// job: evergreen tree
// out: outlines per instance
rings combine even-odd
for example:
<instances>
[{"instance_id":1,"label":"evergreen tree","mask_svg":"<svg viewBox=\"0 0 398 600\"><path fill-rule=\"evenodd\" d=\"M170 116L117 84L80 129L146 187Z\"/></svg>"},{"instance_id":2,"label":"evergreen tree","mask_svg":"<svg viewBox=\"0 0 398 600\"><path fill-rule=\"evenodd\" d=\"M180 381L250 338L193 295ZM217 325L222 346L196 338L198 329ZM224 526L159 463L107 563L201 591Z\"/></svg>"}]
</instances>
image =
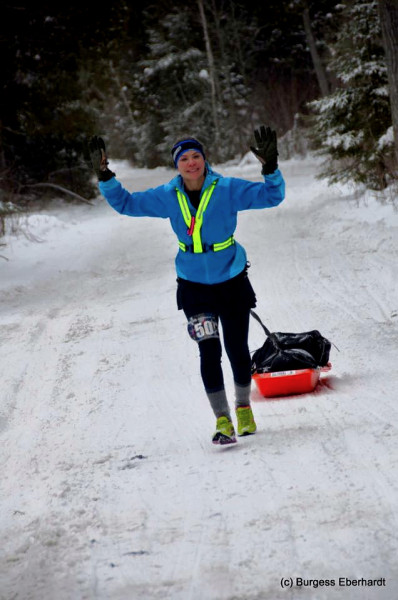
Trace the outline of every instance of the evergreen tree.
<instances>
[{"instance_id":1,"label":"evergreen tree","mask_svg":"<svg viewBox=\"0 0 398 600\"><path fill-rule=\"evenodd\" d=\"M252 102L253 85L252 74L255 64L253 43L258 27L257 21L245 4L238 2L226 2L221 0L220 2L213 1L206 11L210 34L212 39L215 67L217 76L219 123L221 135L218 144L218 160L226 160L247 152L249 138L252 134L253 127L256 122L254 117L255 113Z\"/></svg>"},{"instance_id":2,"label":"evergreen tree","mask_svg":"<svg viewBox=\"0 0 398 600\"><path fill-rule=\"evenodd\" d=\"M2 172L1 185L2 189L14 192L32 192L34 184L46 182L61 184L82 195L93 196L94 189L90 182L91 172L83 159L87 139L95 130L96 114L87 99L85 64L90 56L101 56L120 25L121 2L106 6L100 11L93 11L90 5L71 1L66 4L57 5L43 0L38 0L33 4L22 1L15 4L7 3L3 9L0 30L0 49L5 67L0 74L2 94L0 121L0 167Z\"/></svg>"},{"instance_id":3,"label":"evergreen tree","mask_svg":"<svg viewBox=\"0 0 398 600\"><path fill-rule=\"evenodd\" d=\"M110 147L115 143L115 132L118 137L121 154L129 157L136 165L152 167L170 163L170 148L177 138L188 134L199 138L205 145L213 162L229 159L246 150L248 133L251 129L248 98L249 90L245 82L245 73L251 62L245 58L245 49L240 40L250 27L250 17L246 14L241 18L236 6L230 7L236 18L232 20L226 18L225 11L218 12L214 4L211 10L206 6L206 24L214 62L211 69L203 37L203 29L197 5L166 10L164 15L154 23L153 12L145 17L148 24L146 31L146 56L135 63L130 73L130 82L126 89L130 110L129 117L119 101L114 103L114 125Z\"/></svg>"},{"instance_id":4,"label":"evergreen tree","mask_svg":"<svg viewBox=\"0 0 398 600\"><path fill-rule=\"evenodd\" d=\"M332 182L351 180L361 182L374 189L383 189L386 185L391 162L391 145L386 143L386 134L391 125L385 57L381 39L381 34L376 1L358 0L347 4L344 12L345 18L334 47L334 56L329 66L338 78L339 85L332 95L310 103L315 112L313 138L316 147L322 155L327 156L321 176L326 177Z\"/></svg>"},{"instance_id":5,"label":"evergreen tree","mask_svg":"<svg viewBox=\"0 0 398 600\"><path fill-rule=\"evenodd\" d=\"M325 70L329 44L333 42L338 24L340 11L338 0L270 0L262 3L251 2L251 8L259 26L251 41L254 54L254 68L251 72L250 84L253 90L253 104L256 108L256 120L268 123L277 129L281 135L293 127L296 115L300 113L308 113L307 102L319 97L320 89L305 25L304 11L308 10L307 18L310 22L313 44Z\"/></svg>"},{"instance_id":6,"label":"evergreen tree","mask_svg":"<svg viewBox=\"0 0 398 600\"><path fill-rule=\"evenodd\" d=\"M388 75L389 87L389 93L392 117L395 152L395 157L396 169L398 166L398 3L394 0L379 0L379 11L385 51Z\"/></svg>"},{"instance_id":7,"label":"evergreen tree","mask_svg":"<svg viewBox=\"0 0 398 600\"><path fill-rule=\"evenodd\" d=\"M74 191L89 195L90 172L82 159L87 138L93 133L104 134L110 154L116 158L127 158L137 165L151 167L170 163L169 148L180 135L193 134L203 141L213 162L227 160L246 151L253 127L265 121L281 134L292 128L296 112L305 110L307 101L319 96L321 78L330 80L330 71L320 77L320 68L324 69L329 44L336 32L337 0L269 0L265 3L235 0L201 0L188 4L182 0L176 0L172 7L164 0L158 0L150 5L144 0L117 0L93 11L93 2L55 5L47 0L37 0L33 5L22 0L16 4L5 4L0 25L0 47L3 63L0 79L2 94L0 109L0 187L24 192L37 182L62 183ZM357 96L360 76L349 80L342 61L348 48L352 61L356 52L360 63L365 59L360 53L364 45L360 34L350 42L351 32L349 28L336 46L334 66L341 83L338 92ZM379 71L380 80L370 86L371 105L385 125L385 99L382 78L386 74ZM377 156L387 164L387 155L379 150L384 127L376 127L370 118L369 123L377 149ZM362 10L375 3L359 0L348 5L351 11L358 6ZM367 114L362 105L357 117L367 123ZM347 121L344 109L336 117L336 122ZM368 67L364 66L363 81L367 81ZM373 44L379 53L377 34ZM315 77L314 56L318 72Z\"/></svg>"},{"instance_id":8,"label":"evergreen tree","mask_svg":"<svg viewBox=\"0 0 398 600\"><path fill-rule=\"evenodd\" d=\"M148 57L138 62L138 69L135 74L133 102L137 123L134 133L134 155L138 165L155 166L161 164L170 164L170 149L178 137L189 134L203 138L206 123L211 122L210 95L207 76L205 53L201 48L200 30L195 31L191 23L188 9L175 9L168 14L155 26L150 27L148 31Z\"/></svg>"},{"instance_id":9,"label":"evergreen tree","mask_svg":"<svg viewBox=\"0 0 398 600\"><path fill-rule=\"evenodd\" d=\"M2 31L1 48L7 69L2 73L2 149L3 165L8 169L2 185L17 192L23 186L48 180L49 176L61 170L70 174L72 185L77 173L74 169L78 164L76 149L82 142L82 123L87 121L87 114L76 103L79 96L78 85L72 73L76 70L76 57L70 39L65 31L67 23L53 14L46 6L39 6L32 9L22 5L17 7L6 6L5 22L10 31Z\"/></svg>"}]
</instances>

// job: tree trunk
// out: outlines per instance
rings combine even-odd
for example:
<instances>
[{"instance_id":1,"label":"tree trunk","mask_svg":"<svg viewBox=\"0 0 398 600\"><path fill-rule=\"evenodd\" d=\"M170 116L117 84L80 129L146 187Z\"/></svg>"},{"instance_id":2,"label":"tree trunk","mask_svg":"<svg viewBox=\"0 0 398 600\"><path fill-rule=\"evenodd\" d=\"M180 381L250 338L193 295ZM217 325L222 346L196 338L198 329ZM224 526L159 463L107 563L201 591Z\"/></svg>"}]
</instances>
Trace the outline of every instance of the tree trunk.
<instances>
[{"instance_id":1,"label":"tree trunk","mask_svg":"<svg viewBox=\"0 0 398 600\"><path fill-rule=\"evenodd\" d=\"M379 0L379 12L386 58L388 77L390 102L394 135L395 155L398 166L398 5L397 0Z\"/></svg>"},{"instance_id":2,"label":"tree trunk","mask_svg":"<svg viewBox=\"0 0 398 600\"><path fill-rule=\"evenodd\" d=\"M125 108L131 124L134 125L135 121L133 115L128 98L127 97L124 87L121 82L119 75L114 65L112 60L109 60L109 66L110 72L116 84L116 87L120 95L123 104Z\"/></svg>"},{"instance_id":3,"label":"tree trunk","mask_svg":"<svg viewBox=\"0 0 398 600\"><path fill-rule=\"evenodd\" d=\"M218 144L220 137L218 114L218 108L217 79L214 61L207 24L206 16L204 9L203 0L197 0L201 19L205 43L209 71L211 91L211 98L213 119L215 130L215 135L216 151L218 151Z\"/></svg>"},{"instance_id":4,"label":"tree trunk","mask_svg":"<svg viewBox=\"0 0 398 600\"><path fill-rule=\"evenodd\" d=\"M321 92L322 97L328 96L329 92L329 85L325 69L323 65L319 54L316 46L316 42L312 31L308 6L306 6L303 12L303 19L307 42L309 46L312 59L316 75Z\"/></svg>"}]
</instances>

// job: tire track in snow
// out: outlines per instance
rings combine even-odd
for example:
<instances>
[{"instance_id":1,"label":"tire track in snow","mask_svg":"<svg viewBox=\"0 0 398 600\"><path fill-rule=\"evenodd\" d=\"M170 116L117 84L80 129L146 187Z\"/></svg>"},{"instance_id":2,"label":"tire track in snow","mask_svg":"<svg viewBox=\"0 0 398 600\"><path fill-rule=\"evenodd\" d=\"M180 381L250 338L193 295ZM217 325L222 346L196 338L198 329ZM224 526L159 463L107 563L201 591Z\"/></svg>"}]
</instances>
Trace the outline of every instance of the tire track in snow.
<instances>
[{"instance_id":1,"label":"tire track in snow","mask_svg":"<svg viewBox=\"0 0 398 600\"><path fill-rule=\"evenodd\" d=\"M369 256L364 259L363 255L360 260L361 265L358 264L358 258L354 266L352 257L346 255L343 260L340 254L337 261L329 257L329 266L341 283L342 289L347 291L347 294L353 304L364 313L363 321L371 319L382 322L390 320L390 314L382 297L375 294L368 284L368 280L373 282L377 280L377 273L370 273ZM348 271L350 274L350 285L345 277L341 274ZM385 294L385 287L380 288ZM376 318L378 312L380 317Z\"/></svg>"},{"instance_id":2,"label":"tire track in snow","mask_svg":"<svg viewBox=\"0 0 398 600\"><path fill-rule=\"evenodd\" d=\"M363 395L357 400L345 392L340 391L338 396L328 395L333 404L320 403L319 407L329 434L321 444L326 456L334 486L347 489L343 496L345 519L336 518L334 522L340 526L345 523L346 528L364 528L370 538L374 535L375 520L379 527L374 539L373 557L382 556L385 569L384 576L394 577L398 564L395 556L393 535L389 532L396 531L398 525L394 499L398 491L397 479L393 480L378 461L378 455L373 451L380 445L382 449L380 460L389 455L388 443L384 443L386 433L394 425L384 425L385 421L371 405ZM362 426L367 419L370 427L357 430L356 423L359 414L363 415L361 420ZM381 421L382 426L376 427L377 420ZM372 521L368 511L373 511ZM395 410L395 428L397 419Z\"/></svg>"},{"instance_id":3,"label":"tire track in snow","mask_svg":"<svg viewBox=\"0 0 398 600\"><path fill-rule=\"evenodd\" d=\"M20 520L23 530L15 528L8 538L9 557L17 569L23 559L27 560L30 567L18 583L18 590L29 590L29 598L39 598L45 588L50 594L50 581L62 575L63 556L69 552L69 563L82 564L88 559L88 547L79 547L79 538L89 525L96 527L95 505L90 496L95 493L95 469L91 468L90 451L83 452L88 462L77 458L79 444L84 443L85 423L90 427L90 403L90 383L96 379L95 374L98 359L98 369L102 370L101 355L92 352L91 338L109 325L95 324L83 311L62 314L49 310L46 316L23 321L24 341L27 362L19 380L14 422L7 437L13 452L9 457L8 466L12 466L12 476L7 469L3 469L3 483L8 479L11 486L16 477L22 482L18 494L10 489L9 507L2 505L7 515L13 512L12 502L25 514L30 515L31 523L26 525L27 516ZM18 532L28 541L13 549L13 538L18 539ZM32 577L35 581L35 597L29 587ZM111 366L123 368L126 363L122 361ZM71 581L70 589L76 589L80 586ZM26 473L30 473L30 478L26 481ZM64 510L65 503L71 510ZM89 375L91 369L93 375L91 381ZM23 355L18 347L19 358ZM92 465L96 462L95 451ZM108 366L112 357L107 357ZM43 364L43 354L47 360Z\"/></svg>"},{"instance_id":4,"label":"tire track in snow","mask_svg":"<svg viewBox=\"0 0 398 600\"><path fill-rule=\"evenodd\" d=\"M327 280L328 278L321 274L318 268L315 267L315 261L311 262L309 258L309 250L305 246L305 257L304 261L300 254L298 246L295 246L295 250L293 254L295 269L300 278L304 281L307 287L313 291L313 294L321 299L324 309L329 306L328 313L333 308L343 312L353 320L361 324L364 324L364 318L358 315L351 302L347 301L347 297L342 292L341 286L346 290L346 283L336 271L333 265L333 270L337 277L337 281L341 283L337 291L332 286ZM315 274L313 274L314 268L316 268ZM332 258L335 260L337 255ZM341 258L336 259L341 261Z\"/></svg>"}]
</instances>

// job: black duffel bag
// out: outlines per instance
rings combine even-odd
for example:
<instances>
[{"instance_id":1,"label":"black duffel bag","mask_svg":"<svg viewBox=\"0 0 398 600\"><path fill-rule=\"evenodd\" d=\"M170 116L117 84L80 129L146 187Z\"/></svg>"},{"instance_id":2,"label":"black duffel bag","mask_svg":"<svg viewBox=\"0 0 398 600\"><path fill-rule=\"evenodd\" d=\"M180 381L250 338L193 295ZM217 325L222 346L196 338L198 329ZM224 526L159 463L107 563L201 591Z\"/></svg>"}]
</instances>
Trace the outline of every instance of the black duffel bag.
<instances>
[{"instance_id":1,"label":"black duffel bag","mask_svg":"<svg viewBox=\"0 0 398 600\"><path fill-rule=\"evenodd\" d=\"M267 338L263 346L254 352L252 358L252 374L304 369L322 367L327 365L329 361L329 356L331 347L331 343L316 330L300 333L287 333L277 332L271 333L262 322L258 315L251 309L251 314L262 326L267 336Z\"/></svg>"}]
</instances>

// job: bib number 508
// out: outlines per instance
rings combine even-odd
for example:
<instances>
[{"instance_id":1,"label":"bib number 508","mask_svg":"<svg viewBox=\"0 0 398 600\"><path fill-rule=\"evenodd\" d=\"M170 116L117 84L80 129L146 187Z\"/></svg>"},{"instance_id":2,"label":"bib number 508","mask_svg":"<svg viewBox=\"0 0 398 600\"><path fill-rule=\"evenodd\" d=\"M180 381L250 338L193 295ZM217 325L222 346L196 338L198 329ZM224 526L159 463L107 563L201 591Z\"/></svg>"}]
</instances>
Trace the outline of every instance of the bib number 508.
<instances>
[{"instance_id":1,"label":"bib number 508","mask_svg":"<svg viewBox=\"0 0 398 600\"><path fill-rule=\"evenodd\" d=\"M202 341L206 339L219 336L218 331L218 321L216 316L212 314L199 314L201 315L196 315L190 318L188 322L188 330L190 337L194 340L198 342Z\"/></svg>"}]
</instances>

